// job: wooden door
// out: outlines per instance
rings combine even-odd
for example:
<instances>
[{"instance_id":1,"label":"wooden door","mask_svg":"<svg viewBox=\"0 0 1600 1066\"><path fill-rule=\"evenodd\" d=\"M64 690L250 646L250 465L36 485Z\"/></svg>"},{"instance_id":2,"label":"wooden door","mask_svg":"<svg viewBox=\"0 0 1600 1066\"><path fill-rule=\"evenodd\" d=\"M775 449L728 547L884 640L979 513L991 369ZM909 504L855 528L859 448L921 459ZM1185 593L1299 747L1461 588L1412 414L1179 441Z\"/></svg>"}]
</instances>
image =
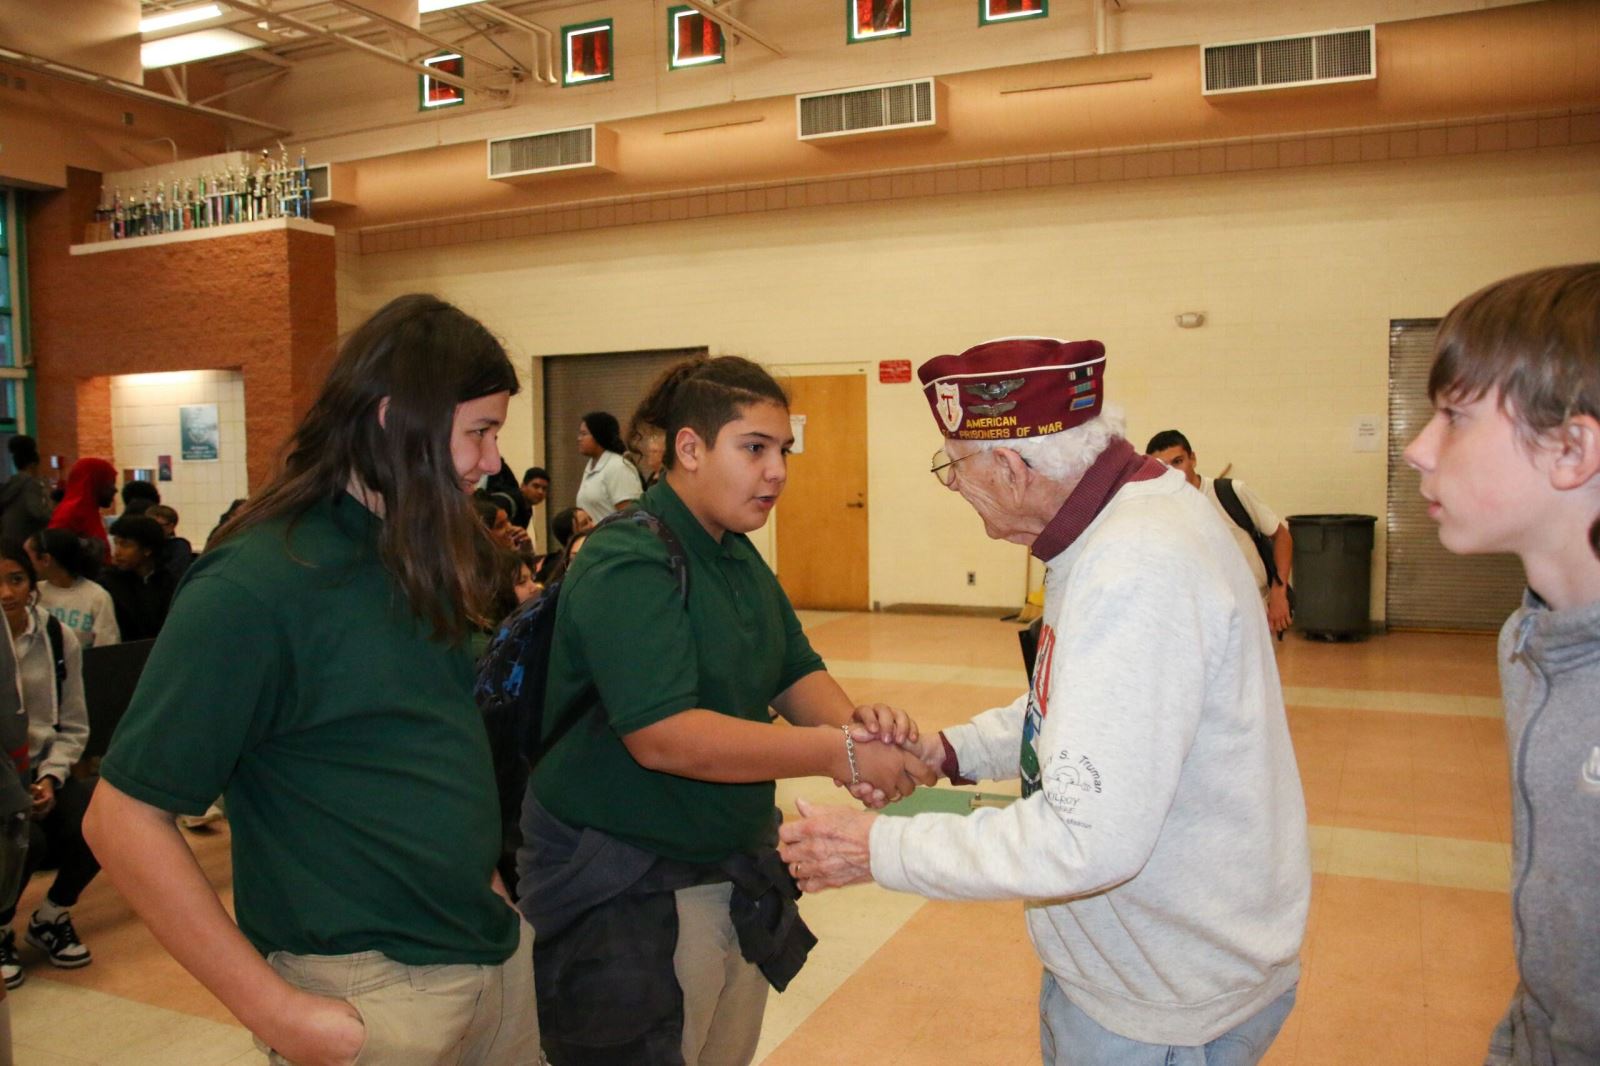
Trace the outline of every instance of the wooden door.
<instances>
[{"instance_id":1,"label":"wooden door","mask_svg":"<svg viewBox=\"0 0 1600 1066\"><path fill-rule=\"evenodd\" d=\"M866 379L864 374L789 378L792 415L803 419L803 451L790 455L787 485L777 507L777 576L796 608L864 610L869 606L866 420Z\"/></svg>"}]
</instances>

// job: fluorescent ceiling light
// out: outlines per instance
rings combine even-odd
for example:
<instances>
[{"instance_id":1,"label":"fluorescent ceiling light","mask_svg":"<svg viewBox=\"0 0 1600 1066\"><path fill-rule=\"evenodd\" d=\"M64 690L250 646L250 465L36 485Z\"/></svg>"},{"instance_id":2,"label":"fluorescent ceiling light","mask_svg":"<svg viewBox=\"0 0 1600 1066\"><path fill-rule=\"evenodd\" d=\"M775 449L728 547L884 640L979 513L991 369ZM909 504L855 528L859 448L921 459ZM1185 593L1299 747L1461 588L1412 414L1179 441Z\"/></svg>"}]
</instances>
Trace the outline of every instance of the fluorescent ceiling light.
<instances>
[{"instance_id":1,"label":"fluorescent ceiling light","mask_svg":"<svg viewBox=\"0 0 1600 1066\"><path fill-rule=\"evenodd\" d=\"M221 8L214 3L171 11L140 20L140 33L151 33L217 17L222 14Z\"/></svg>"},{"instance_id":2,"label":"fluorescent ceiling light","mask_svg":"<svg viewBox=\"0 0 1600 1066\"><path fill-rule=\"evenodd\" d=\"M141 64L146 69L166 67L262 47L264 42L252 37L226 29L214 29L194 32L143 44L141 48Z\"/></svg>"},{"instance_id":3,"label":"fluorescent ceiling light","mask_svg":"<svg viewBox=\"0 0 1600 1066\"><path fill-rule=\"evenodd\" d=\"M468 5L479 2L481 0L419 0L418 7L419 15Z\"/></svg>"}]
</instances>

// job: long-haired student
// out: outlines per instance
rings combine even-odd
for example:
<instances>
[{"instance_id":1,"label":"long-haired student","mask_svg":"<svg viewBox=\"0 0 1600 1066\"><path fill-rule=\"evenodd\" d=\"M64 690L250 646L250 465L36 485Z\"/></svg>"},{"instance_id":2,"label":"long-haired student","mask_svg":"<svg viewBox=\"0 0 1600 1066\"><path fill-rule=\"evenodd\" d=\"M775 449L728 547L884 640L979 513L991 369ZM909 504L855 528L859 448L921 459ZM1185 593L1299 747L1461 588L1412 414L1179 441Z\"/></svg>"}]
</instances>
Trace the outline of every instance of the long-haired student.
<instances>
[{"instance_id":1,"label":"long-haired student","mask_svg":"<svg viewBox=\"0 0 1600 1066\"><path fill-rule=\"evenodd\" d=\"M497 436L518 381L502 346L478 321L434 297L411 294L390 302L346 339L326 383L296 431L283 471L217 532L189 572L106 758L86 829L108 874L165 947L245 1024L278 1063L311 1066L537 1063L529 934L496 886L500 825L487 739L472 697L468 634L485 623L491 590L483 579L489 543L472 511L469 493L482 475L500 469ZM173 824L173 814L199 814L224 793L232 829L236 924L229 917Z\"/></svg>"}]
</instances>

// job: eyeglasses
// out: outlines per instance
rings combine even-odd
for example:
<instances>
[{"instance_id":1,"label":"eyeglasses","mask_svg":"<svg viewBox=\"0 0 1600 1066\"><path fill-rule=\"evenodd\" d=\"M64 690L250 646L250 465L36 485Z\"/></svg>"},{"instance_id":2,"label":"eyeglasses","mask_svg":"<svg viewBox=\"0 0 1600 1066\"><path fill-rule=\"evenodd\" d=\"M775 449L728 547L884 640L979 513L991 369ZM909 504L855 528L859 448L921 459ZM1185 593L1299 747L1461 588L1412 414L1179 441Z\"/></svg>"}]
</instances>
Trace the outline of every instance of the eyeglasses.
<instances>
[{"instance_id":1,"label":"eyeglasses","mask_svg":"<svg viewBox=\"0 0 1600 1066\"><path fill-rule=\"evenodd\" d=\"M970 452L957 459L949 459L943 447L934 452L931 460L930 471L945 487L952 487L954 476L954 472L951 468L978 452Z\"/></svg>"}]
</instances>

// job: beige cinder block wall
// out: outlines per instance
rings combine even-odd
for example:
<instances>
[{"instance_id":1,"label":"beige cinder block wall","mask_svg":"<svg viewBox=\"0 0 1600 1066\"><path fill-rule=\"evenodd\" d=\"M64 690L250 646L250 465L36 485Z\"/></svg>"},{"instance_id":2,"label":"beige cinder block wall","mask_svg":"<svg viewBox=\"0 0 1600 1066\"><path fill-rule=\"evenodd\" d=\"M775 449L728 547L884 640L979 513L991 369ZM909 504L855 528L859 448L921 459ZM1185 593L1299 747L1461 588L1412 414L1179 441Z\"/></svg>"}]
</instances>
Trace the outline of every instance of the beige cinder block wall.
<instances>
[{"instance_id":1,"label":"beige cinder block wall","mask_svg":"<svg viewBox=\"0 0 1600 1066\"><path fill-rule=\"evenodd\" d=\"M1470 290L1511 272L1600 255L1600 145L893 200L671 222L355 256L344 261L350 296L369 306L416 288L437 291L484 318L522 356L699 345L781 366L925 358L1000 335L1034 332L1103 339L1109 349L1108 395L1125 409L1136 446L1156 430L1178 425L1190 435L1209 474L1227 462L1281 512L1385 512L1386 456L1352 451L1352 428L1359 415L1387 416L1387 327L1392 318L1438 316ZM880 384L869 374L871 599L888 604L1016 605L1028 580L1023 549L987 540L969 508L925 473L937 436L915 386ZM527 389L506 438L515 464L536 451L539 407ZM1374 565L1373 614L1383 615L1382 521ZM1179 330L1175 312L1205 311L1203 329Z\"/></svg>"}]
</instances>

